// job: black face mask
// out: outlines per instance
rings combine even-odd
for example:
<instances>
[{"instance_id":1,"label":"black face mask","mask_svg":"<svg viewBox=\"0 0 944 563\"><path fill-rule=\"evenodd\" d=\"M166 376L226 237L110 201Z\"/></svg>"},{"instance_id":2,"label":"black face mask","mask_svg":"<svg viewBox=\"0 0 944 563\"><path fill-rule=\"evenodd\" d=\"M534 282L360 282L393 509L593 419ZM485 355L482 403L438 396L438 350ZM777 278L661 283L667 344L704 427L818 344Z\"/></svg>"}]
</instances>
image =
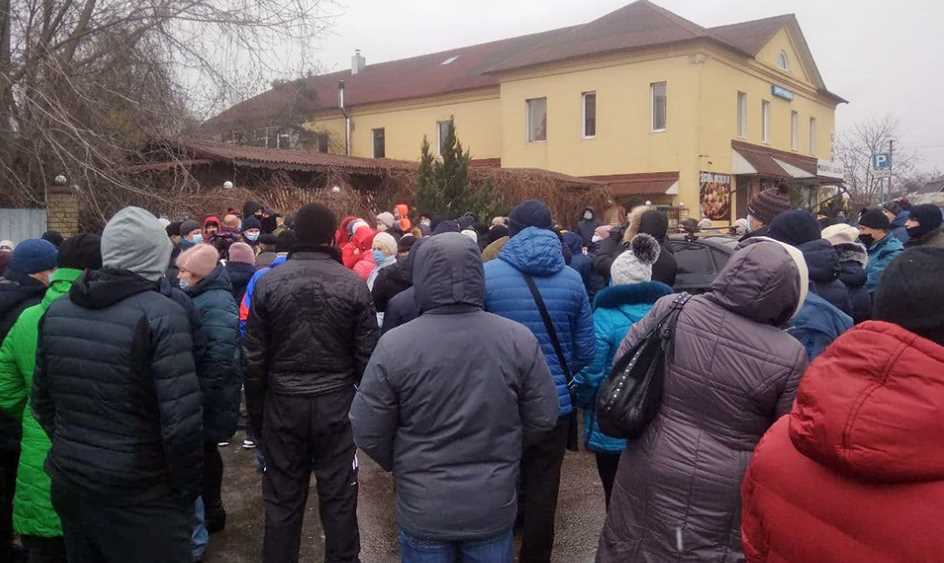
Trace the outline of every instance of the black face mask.
<instances>
[{"instance_id":1,"label":"black face mask","mask_svg":"<svg viewBox=\"0 0 944 563\"><path fill-rule=\"evenodd\" d=\"M859 236L859 241L868 248L871 248L875 241L874 237L871 235L866 235L864 234Z\"/></svg>"},{"instance_id":2,"label":"black face mask","mask_svg":"<svg viewBox=\"0 0 944 563\"><path fill-rule=\"evenodd\" d=\"M907 228L906 231L911 239L917 239L928 233L929 231L925 229L920 224L915 227Z\"/></svg>"}]
</instances>

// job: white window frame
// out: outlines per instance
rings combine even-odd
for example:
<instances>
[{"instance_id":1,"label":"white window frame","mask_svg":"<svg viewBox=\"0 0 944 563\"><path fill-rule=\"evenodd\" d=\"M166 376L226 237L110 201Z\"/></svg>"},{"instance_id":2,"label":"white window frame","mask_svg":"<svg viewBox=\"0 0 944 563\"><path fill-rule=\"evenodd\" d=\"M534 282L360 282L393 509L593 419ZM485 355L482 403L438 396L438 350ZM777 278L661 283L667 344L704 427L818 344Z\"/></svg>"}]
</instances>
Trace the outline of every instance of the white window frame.
<instances>
[{"instance_id":1,"label":"white window frame","mask_svg":"<svg viewBox=\"0 0 944 563\"><path fill-rule=\"evenodd\" d=\"M589 91L581 93L581 131L583 139L592 139L596 137L597 121L597 95L596 91ZM587 134L587 96L593 96L594 100L594 132L591 136Z\"/></svg>"},{"instance_id":2,"label":"white window frame","mask_svg":"<svg viewBox=\"0 0 944 563\"><path fill-rule=\"evenodd\" d=\"M665 132L667 130L668 114L668 94L667 81L656 82L650 83L650 132L655 133ZM656 106L655 102L656 98L655 94L656 88L661 85L665 91L663 96L665 100L664 109L664 122L661 128L656 128L656 114L655 110Z\"/></svg>"},{"instance_id":3,"label":"white window frame","mask_svg":"<svg viewBox=\"0 0 944 563\"><path fill-rule=\"evenodd\" d=\"M809 154L816 154L816 127L817 125L816 118L811 116L809 119Z\"/></svg>"},{"instance_id":4,"label":"white window frame","mask_svg":"<svg viewBox=\"0 0 944 563\"><path fill-rule=\"evenodd\" d=\"M528 143L546 143L548 136L548 108L547 97L541 97L526 99L526 134L525 138ZM532 102L544 101L545 116L544 139L532 138L532 110L531 112Z\"/></svg>"},{"instance_id":5,"label":"white window frame","mask_svg":"<svg viewBox=\"0 0 944 563\"><path fill-rule=\"evenodd\" d=\"M768 145L770 141L770 101L766 100L761 100L761 124L762 128L761 135L761 142Z\"/></svg>"},{"instance_id":6,"label":"white window frame","mask_svg":"<svg viewBox=\"0 0 944 563\"><path fill-rule=\"evenodd\" d=\"M737 94L737 136L745 140L748 136L749 131L748 120L748 97L747 93L738 91Z\"/></svg>"},{"instance_id":7,"label":"white window frame","mask_svg":"<svg viewBox=\"0 0 944 563\"><path fill-rule=\"evenodd\" d=\"M385 152L386 142L385 127L372 128L371 131L372 150L371 152L372 158L386 158L386 150ZM376 131L383 131L384 135L384 155L381 157L377 157L376 144Z\"/></svg>"},{"instance_id":8,"label":"white window frame","mask_svg":"<svg viewBox=\"0 0 944 563\"><path fill-rule=\"evenodd\" d=\"M791 150L799 150L799 111L791 111L790 123Z\"/></svg>"},{"instance_id":9,"label":"white window frame","mask_svg":"<svg viewBox=\"0 0 944 563\"><path fill-rule=\"evenodd\" d=\"M449 123L454 130L455 126L454 122L454 118L451 118L447 120L440 120L436 122L436 126L437 142L436 146L437 148L437 154L441 156L442 154L442 143L444 139L442 137L442 124Z\"/></svg>"}]
</instances>

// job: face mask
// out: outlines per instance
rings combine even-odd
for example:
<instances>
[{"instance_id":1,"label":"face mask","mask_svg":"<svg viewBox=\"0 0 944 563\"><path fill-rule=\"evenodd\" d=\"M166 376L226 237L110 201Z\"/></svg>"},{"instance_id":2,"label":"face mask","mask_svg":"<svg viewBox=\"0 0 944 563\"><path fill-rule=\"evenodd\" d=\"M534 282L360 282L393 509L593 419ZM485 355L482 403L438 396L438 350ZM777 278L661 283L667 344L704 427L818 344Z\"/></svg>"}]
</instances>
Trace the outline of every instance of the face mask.
<instances>
[{"instance_id":1,"label":"face mask","mask_svg":"<svg viewBox=\"0 0 944 563\"><path fill-rule=\"evenodd\" d=\"M918 225L919 226L907 228L906 231L911 239L917 239L926 234L922 226Z\"/></svg>"},{"instance_id":2,"label":"face mask","mask_svg":"<svg viewBox=\"0 0 944 563\"><path fill-rule=\"evenodd\" d=\"M859 236L859 241L868 248L871 248L875 241L873 235L867 235L863 234Z\"/></svg>"},{"instance_id":3,"label":"face mask","mask_svg":"<svg viewBox=\"0 0 944 563\"><path fill-rule=\"evenodd\" d=\"M180 288L180 289L185 291L190 288L190 285L188 281L184 278L179 278L178 280L178 284Z\"/></svg>"},{"instance_id":4,"label":"face mask","mask_svg":"<svg viewBox=\"0 0 944 563\"><path fill-rule=\"evenodd\" d=\"M748 214L746 220L747 218L747 224L745 229L746 233L751 233L753 230L752 225L754 220L752 216L753 215Z\"/></svg>"},{"instance_id":5,"label":"face mask","mask_svg":"<svg viewBox=\"0 0 944 563\"><path fill-rule=\"evenodd\" d=\"M422 221L421 219L421 224L428 227L431 226L431 220L427 219L423 219Z\"/></svg>"},{"instance_id":6,"label":"face mask","mask_svg":"<svg viewBox=\"0 0 944 563\"><path fill-rule=\"evenodd\" d=\"M593 235L591 241L592 239L592 243L596 243L603 239L601 237L597 235Z\"/></svg>"},{"instance_id":7,"label":"face mask","mask_svg":"<svg viewBox=\"0 0 944 563\"><path fill-rule=\"evenodd\" d=\"M374 249L372 253L374 260L377 264L380 264L385 258L385 254L380 250Z\"/></svg>"},{"instance_id":8,"label":"face mask","mask_svg":"<svg viewBox=\"0 0 944 563\"><path fill-rule=\"evenodd\" d=\"M246 239L252 242L254 242L258 240L260 236L260 232L245 232L244 235Z\"/></svg>"},{"instance_id":9,"label":"face mask","mask_svg":"<svg viewBox=\"0 0 944 563\"><path fill-rule=\"evenodd\" d=\"M590 212L585 212L583 216L585 220L589 220L588 221L593 219L593 214Z\"/></svg>"},{"instance_id":10,"label":"face mask","mask_svg":"<svg viewBox=\"0 0 944 563\"><path fill-rule=\"evenodd\" d=\"M192 236L191 238L191 242L195 244L201 244L203 241L203 235L198 233L198 234Z\"/></svg>"}]
</instances>

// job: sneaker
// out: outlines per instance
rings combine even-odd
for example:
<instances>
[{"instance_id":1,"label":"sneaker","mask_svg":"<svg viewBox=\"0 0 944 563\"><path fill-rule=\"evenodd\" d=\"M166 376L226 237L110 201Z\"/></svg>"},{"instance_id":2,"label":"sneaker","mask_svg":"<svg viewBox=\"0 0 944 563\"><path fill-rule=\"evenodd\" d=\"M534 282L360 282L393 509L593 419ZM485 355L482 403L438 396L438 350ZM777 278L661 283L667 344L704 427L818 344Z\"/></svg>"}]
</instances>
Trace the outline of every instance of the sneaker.
<instances>
[{"instance_id":1,"label":"sneaker","mask_svg":"<svg viewBox=\"0 0 944 563\"><path fill-rule=\"evenodd\" d=\"M255 441L247 439L244 439L242 443L242 448L245 449L255 449L256 445Z\"/></svg>"},{"instance_id":2,"label":"sneaker","mask_svg":"<svg viewBox=\"0 0 944 563\"><path fill-rule=\"evenodd\" d=\"M217 446L221 448L230 446L231 444L231 442L227 441L222 441L217 443Z\"/></svg>"}]
</instances>

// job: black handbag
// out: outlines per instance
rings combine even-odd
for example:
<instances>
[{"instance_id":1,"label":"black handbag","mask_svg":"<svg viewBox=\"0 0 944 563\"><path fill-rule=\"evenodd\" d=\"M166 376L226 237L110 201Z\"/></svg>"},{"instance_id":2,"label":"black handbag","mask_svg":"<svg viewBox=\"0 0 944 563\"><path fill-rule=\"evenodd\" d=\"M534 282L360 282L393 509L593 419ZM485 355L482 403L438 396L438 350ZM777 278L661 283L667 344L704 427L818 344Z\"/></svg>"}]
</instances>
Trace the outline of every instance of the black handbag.
<instances>
[{"instance_id":1,"label":"black handbag","mask_svg":"<svg viewBox=\"0 0 944 563\"><path fill-rule=\"evenodd\" d=\"M679 314L692 295L682 293L674 302L669 312L659 321L657 325L616 362L609 378L602 384L597 397L597 415L601 431L605 434L614 437L631 439L640 436L659 411L662 399L667 355L670 351Z\"/></svg>"}]
</instances>

